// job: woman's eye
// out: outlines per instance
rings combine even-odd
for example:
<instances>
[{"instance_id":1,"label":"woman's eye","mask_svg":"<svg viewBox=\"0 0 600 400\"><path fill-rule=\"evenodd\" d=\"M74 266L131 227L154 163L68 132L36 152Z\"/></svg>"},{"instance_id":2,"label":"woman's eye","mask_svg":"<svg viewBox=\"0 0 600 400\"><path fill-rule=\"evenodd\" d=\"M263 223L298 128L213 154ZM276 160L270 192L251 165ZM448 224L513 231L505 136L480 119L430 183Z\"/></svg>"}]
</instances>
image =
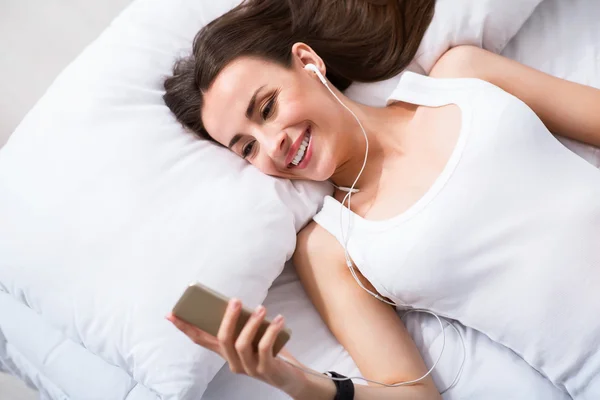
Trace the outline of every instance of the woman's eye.
<instances>
[{"instance_id":1,"label":"woman's eye","mask_svg":"<svg viewBox=\"0 0 600 400\"><path fill-rule=\"evenodd\" d=\"M245 159L251 154L255 144L255 140L251 141L242 148L242 157Z\"/></svg>"},{"instance_id":2,"label":"woman's eye","mask_svg":"<svg viewBox=\"0 0 600 400\"><path fill-rule=\"evenodd\" d=\"M267 103L263 108L261 115L263 119L264 120L265 120L272 114L275 102L275 96L273 96Z\"/></svg>"}]
</instances>

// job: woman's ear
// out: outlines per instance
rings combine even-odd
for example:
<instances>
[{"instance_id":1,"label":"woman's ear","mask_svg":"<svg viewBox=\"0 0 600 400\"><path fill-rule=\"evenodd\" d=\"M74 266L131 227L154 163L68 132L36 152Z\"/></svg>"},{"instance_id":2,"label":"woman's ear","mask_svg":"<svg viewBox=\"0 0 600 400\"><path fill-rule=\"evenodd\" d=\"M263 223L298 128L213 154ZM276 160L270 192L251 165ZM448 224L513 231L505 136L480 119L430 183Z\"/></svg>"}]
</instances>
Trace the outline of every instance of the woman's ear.
<instances>
[{"instance_id":1,"label":"woman's ear","mask_svg":"<svg viewBox=\"0 0 600 400\"><path fill-rule=\"evenodd\" d=\"M315 65L319 70L323 76L326 76L326 69L325 65L323 61L316 53L311 47L304 43L298 42L293 45L292 50L292 55L295 60L297 60L299 66L302 68L309 64Z\"/></svg>"}]
</instances>

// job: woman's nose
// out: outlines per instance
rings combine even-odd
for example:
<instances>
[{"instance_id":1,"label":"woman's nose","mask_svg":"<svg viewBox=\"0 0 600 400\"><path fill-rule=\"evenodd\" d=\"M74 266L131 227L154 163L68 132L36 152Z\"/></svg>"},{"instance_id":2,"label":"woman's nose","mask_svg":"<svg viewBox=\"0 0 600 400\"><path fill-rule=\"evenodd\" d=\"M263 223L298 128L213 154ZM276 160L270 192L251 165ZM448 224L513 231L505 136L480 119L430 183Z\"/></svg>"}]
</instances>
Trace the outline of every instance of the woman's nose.
<instances>
[{"instance_id":1,"label":"woman's nose","mask_svg":"<svg viewBox=\"0 0 600 400\"><path fill-rule=\"evenodd\" d=\"M286 136L285 132L278 132L280 133L270 135L267 139L268 143L267 144L267 151L269 156L273 159L285 158L286 154L285 153L285 148Z\"/></svg>"}]
</instances>

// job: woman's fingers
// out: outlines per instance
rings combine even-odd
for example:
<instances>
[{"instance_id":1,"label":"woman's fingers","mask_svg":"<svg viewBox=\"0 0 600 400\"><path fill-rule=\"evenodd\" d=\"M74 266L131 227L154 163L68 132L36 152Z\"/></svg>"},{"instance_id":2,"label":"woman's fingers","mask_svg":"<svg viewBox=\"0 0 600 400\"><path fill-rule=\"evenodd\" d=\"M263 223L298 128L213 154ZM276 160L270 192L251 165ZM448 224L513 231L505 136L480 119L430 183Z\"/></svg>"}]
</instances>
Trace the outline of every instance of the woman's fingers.
<instances>
[{"instance_id":1,"label":"woman's fingers","mask_svg":"<svg viewBox=\"0 0 600 400\"><path fill-rule=\"evenodd\" d=\"M274 359L274 354L273 356L275 342L279 333L283 328L284 324L284 320L283 316L279 315L272 322L261 339L258 346L259 362L257 368L257 374L262 375L268 373L270 366Z\"/></svg>"},{"instance_id":2,"label":"woman's fingers","mask_svg":"<svg viewBox=\"0 0 600 400\"><path fill-rule=\"evenodd\" d=\"M166 319L173 323L176 327L192 340L193 342L214 352L219 353L220 348L219 347L217 339L212 335L204 331L199 328L180 319L172 314L168 314Z\"/></svg>"},{"instance_id":3,"label":"woman's fingers","mask_svg":"<svg viewBox=\"0 0 600 400\"><path fill-rule=\"evenodd\" d=\"M269 376L276 372L273 368L274 356L273 354L275 342L284 325L283 316L276 317L266 330L259 342L257 353L254 347L255 340L266 314L265 308L261 305L254 311L236 339L236 330L242 307L240 300L232 299L229 303L221 324L216 338L208 333L203 331L197 327L182 320L170 313L166 318L194 342L219 354L228 361L231 371L235 373L244 373L248 375L261 378L266 381L271 381L273 377Z\"/></svg>"},{"instance_id":4,"label":"woman's fingers","mask_svg":"<svg viewBox=\"0 0 600 400\"><path fill-rule=\"evenodd\" d=\"M266 312L265 308L261 305L256 308L247 322L235 343L235 348L246 373L250 376L256 376L257 356L253 347L253 344L258 331L264 319Z\"/></svg>"},{"instance_id":5,"label":"woman's fingers","mask_svg":"<svg viewBox=\"0 0 600 400\"><path fill-rule=\"evenodd\" d=\"M243 367L234 346L235 336L235 330L241 310L241 302L236 299L231 299L229 303L219 329L217 336L218 342L221 350L221 354L228 362L231 371L235 373L244 373Z\"/></svg>"}]
</instances>

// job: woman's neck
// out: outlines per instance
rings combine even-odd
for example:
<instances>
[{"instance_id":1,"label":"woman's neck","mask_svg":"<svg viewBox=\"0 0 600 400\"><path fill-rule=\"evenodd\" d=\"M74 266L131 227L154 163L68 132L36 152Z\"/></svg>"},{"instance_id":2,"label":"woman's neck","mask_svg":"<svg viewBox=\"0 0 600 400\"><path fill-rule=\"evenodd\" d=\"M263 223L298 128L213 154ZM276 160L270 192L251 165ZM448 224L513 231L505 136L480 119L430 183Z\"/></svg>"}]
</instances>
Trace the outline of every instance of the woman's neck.
<instances>
[{"instance_id":1,"label":"woman's neck","mask_svg":"<svg viewBox=\"0 0 600 400\"><path fill-rule=\"evenodd\" d=\"M391 157L397 157L403 154L404 141L405 133L414 113L414 106L402 103L382 108L369 107L355 102L348 101L348 105L360 120L368 139L368 145L367 162L355 188L359 189L364 188L370 184L379 180L384 162ZM330 180L334 185L342 187L352 187L363 166L367 144L363 133L353 117L349 114L349 129L348 140L341 162Z\"/></svg>"}]
</instances>

